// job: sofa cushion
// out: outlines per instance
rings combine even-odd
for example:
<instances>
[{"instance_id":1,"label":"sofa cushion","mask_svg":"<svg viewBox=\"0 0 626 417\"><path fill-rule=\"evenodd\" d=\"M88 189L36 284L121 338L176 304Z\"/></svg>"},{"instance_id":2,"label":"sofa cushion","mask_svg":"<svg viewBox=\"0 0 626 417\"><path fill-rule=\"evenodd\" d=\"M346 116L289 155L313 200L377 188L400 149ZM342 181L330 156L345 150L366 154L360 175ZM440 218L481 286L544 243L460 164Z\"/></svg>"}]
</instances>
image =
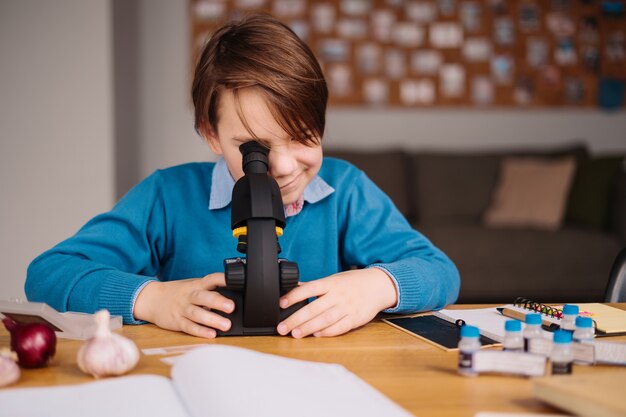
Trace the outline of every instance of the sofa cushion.
<instances>
[{"instance_id":1,"label":"sofa cushion","mask_svg":"<svg viewBox=\"0 0 626 417\"><path fill-rule=\"evenodd\" d=\"M511 157L502 159L499 178L498 182L494 190L491 203L485 213L484 222L487 227L526 227L550 230L557 230L561 225L564 216L568 196L576 167L573 157L565 157L556 159Z\"/></svg>"},{"instance_id":2,"label":"sofa cushion","mask_svg":"<svg viewBox=\"0 0 626 417\"><path fill-rule=\"evenodd\" d=\"M556 157L571 155L578 161L589 157L585 145L572 145L563 148L543 150L518 150L503 152L481 153L420 153L413 155L410 164L411 175L410 182L414 187L410 195L411 211L419 222L425 224L481 224L483 215L490 202L491 196L498 177L499 167L502 158L508 156L533 156Z\"/></svg>"},{"instance_id":3,"label":"sofa cushion","mask_svg":"<svg viewBox=\"0 0 626 417\"><path fill-rule=\"evenodd\" d=\"M325 150L325 156L334 157L345 160L353 164L365 172L365 174L389 196L401 213L410 218L408 199L408 193L411 187L408 183L409 176L408 165L408 156L400 150L366 153L368 152L358 152L329 149Z\"/></svg>"},{"instance_id":4,"label":"sofa cushion","mask_svg":"<svg viewBox=\"0 0 626 417\"><path fill-rule=\"evenodd\" d=\"M461 278L460 303L511 303L517 296L534 299L540 302L594 302L603 300L612 264L621 247L619 239L607 234L584 228L566 227L557 232L517 229L488 229L477 226L420 226L415 227L447 254L459 269Z\"/></svg>"},{"instance_id":5,"label":"sofa cushion","mask_svg":"<svg viewBox=\"0 0 626 417\"><path fill-rule=\"evenodd\" d=\"M596 228L602 230L606 229L608 223L610 199L614 189L616 181L624 160L624 156L605 157L593 158L582 161L578 165L570 194L567 208L566 219L569 223Z\"/></svg>"}]
</instances>

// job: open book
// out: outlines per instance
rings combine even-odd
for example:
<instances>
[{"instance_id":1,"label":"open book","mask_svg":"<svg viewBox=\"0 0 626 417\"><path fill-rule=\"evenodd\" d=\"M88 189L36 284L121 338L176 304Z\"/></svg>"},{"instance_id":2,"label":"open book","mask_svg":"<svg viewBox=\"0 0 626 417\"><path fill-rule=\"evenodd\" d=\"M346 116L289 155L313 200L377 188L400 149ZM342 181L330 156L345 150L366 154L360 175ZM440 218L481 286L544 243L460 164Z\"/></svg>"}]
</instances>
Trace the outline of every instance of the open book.
<instances>
[{"instance_id":1,"label":"open book","mask_svg":"<svg viewBox=\"0 0 626 417\"><path fill-rule=\"evenodd\" d=\"M78 385L36 388L4 389L0 391L0 416L86 416L99 417L122 416L180 417L233 416L303 417L336 416L411 416L407 412L340 365L309 362L276 356L224 345L210 345L191 350L176 361L172 369L171 378L153 375L137 375L114 378Z\"/></svg>"}]
</instances>

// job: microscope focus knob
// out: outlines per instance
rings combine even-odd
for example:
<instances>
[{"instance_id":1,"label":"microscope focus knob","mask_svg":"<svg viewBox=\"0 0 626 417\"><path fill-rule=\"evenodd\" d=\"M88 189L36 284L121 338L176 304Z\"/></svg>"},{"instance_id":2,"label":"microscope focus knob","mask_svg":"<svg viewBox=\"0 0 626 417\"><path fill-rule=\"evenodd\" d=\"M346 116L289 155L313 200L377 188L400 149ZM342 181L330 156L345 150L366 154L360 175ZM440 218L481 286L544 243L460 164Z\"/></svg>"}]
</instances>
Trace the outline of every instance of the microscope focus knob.
<instances>
[{"instance_id":1,"label":"microscope focus knob","mask_svg":"<svg viewBox=\"0 0 626 417\"><path fill-rule=\"evenodd\" d=\"M280 260L279 263L280 278L281 290L283 293L289 291L297 286L299 279L299 271L297 263L284 260Z\"/></svg>"},{"instance_id":2,"label":"microscope focus knob","mask_svg":"<svg viewBox=\"0 0 626 417\"><path fill-rule=\"evenodd\" d=\"M244 287L245 283L245 264L242 260L237 258L238 259L226 259L224 262L225 277L227 289L237 291L242 291Z\"/></svg>"}]
</instances>

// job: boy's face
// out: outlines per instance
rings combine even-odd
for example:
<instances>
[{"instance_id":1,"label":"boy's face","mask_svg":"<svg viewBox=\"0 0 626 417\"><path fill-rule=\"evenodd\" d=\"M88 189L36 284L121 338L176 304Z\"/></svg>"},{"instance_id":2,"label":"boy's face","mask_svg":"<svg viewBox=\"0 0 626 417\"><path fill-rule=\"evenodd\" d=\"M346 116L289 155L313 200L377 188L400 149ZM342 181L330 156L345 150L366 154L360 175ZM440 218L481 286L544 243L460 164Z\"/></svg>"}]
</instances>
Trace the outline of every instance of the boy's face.
<instances>
[{"instance_id":1,"label":"boy's face","mask_svg":"<svg viewBox=\"0 0 626 417\"><path fill-rule=\"evenodd\" d=\"M322 145L308 146L291 139L283 129L278 125L266 104L263 95L254 88L239 89L239 102L241 110L251 130L258 138L252 137L238 116L237 108L233 93L229 90L222 91L219 101L217 132L205 132L204 134L213 152L223 156L233 178L237 181L244 175L242 168L242 156L238 147L245 142L256 140L269 148L269 173L277 182L281 191L283 204L290 204L297 201L303 193L306 186L317 174L322 164Z\"/></svg>"}]
</instances>

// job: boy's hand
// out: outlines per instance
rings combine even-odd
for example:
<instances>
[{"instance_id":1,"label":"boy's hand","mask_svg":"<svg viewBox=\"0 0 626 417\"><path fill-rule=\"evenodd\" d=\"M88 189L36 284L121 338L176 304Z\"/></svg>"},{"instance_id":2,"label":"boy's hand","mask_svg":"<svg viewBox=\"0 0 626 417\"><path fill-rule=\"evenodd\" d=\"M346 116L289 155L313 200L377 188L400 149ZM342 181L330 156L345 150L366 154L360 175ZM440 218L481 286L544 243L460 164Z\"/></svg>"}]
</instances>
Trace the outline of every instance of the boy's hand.
<instances>
[{"instance_id":1,"label":"boy's hand","mask_svg":"<svg viewBox=\"0 0 626 417\"><path fill-rule=\"evenodd\" d=\"M181 331L198 337L213 338L217 335L215 329L226 331L232 326L230 320L208 310L210 309L231 313L234 309L234 302L215 291L216 288L225 286L225 278L223 273L214 273L201 278L197 278L165 282L152 282L146 285L139 294L136 300L133 313L136 319L151 322L164 329Z\"/></svg>"},{"instance_id":2,"label":"boy's hand","mask_svg":"<svg viewBox=\"0 0 626 417\"><path fill-rule=\"evenodd\" d=\"M283 296L280 301L280 306L284 309L296 303L312 297L318 297L315 301L300 309L278 325L277 329L280 335L285 335L291 333L294 338L301 338L311 334L317 337L339 335L369 322L381 311L395 305L397 301L396 289L390 277L383 271L377 268L347 271L321 279L302 284Z\"/></svg>"}]
</instances>

